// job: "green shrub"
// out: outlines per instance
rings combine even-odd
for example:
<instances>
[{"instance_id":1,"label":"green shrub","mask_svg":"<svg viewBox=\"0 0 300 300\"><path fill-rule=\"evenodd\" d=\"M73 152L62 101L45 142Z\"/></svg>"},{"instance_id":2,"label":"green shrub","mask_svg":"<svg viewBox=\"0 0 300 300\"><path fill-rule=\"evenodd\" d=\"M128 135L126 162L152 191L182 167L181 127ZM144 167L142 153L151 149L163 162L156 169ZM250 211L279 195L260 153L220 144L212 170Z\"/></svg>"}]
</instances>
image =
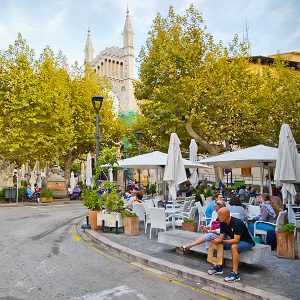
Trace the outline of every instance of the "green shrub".
<instances>
[{"instance_id":1,"label":"green shrub","mask_svg":"<svg viewBox=\"0 0 300 300\"><path fill-rule=\"evenodd\" d=\"M149 194L151 194L153 196L156 192L156 183L152 184L151 183L148 189Z\"/></svg>"},{"instance_id":2,"label":"green shrub","mask_svg":"<svg viewBox=\"0 0 300 300\"><path fill-rule=\"evenodd\" d=\"M288 232L289 233L293 233L295 231L296 227L294 223L288 223L284 225L280 228L280 231Z\"/></svg>"},{"instance_id":3,"label":"green shrub","mask_svg":"<svg viewBox=\"0 0 300 300\"><path fill-rule=\"evenodd\" d=\"M48 199L52 197L53 193L52 192L49 188L45 188L47 189L42 189L41 192L41 197L44 197Z\"/></svg>"},{"instance_id":4,"label":"green shrub","mask_svg":"<svg viewBox=\"0 0 300 300\"><path fill-rule=\"evenodd\" d=\"M125 216L131 217L135 217L138 215L135 213L133 213L129 211L125 211L125 209L122 213L123 218Z\"/></svg>"},{"instance_id":5,"label":"green shrub","mask_svg":"<svg viewBox=\"0 0 300 300\"><path fill-rule=\"evenodd\" d=\"M192 223L197 222L193 219L184 219L184 222L187 223Z\"/></svg>"},{"instance_id":6,"label":"green shrub","mask_svg":"<svg viewBox=\"0 0 300 300\"><path fill-rule=\"evenodd\" d=\"M83 198L83 204L90 210L95 211L99 211L103 210L104 206L104 202L101 197L100 197L96 191L86 190L81 195L82 200Z\"/></svg>"},{"instance_id":7,"label":"green shrub","mask_svg":"<svg viewBox=\"0 0 300 300\"><path fill-rule=\"evenodd\" d=\"M0 190L0 197L3 198L5 197L5 188L4 188Z\"/></svg>"},{"instance_id":8,"label":"green shrub","mask_svg":"<svg viewBox=\"0 0 300 300\"><path fill-rule=\"evenodd\" d=\"M27 185L27 184L26 180L21 180L21 185L22 187L26 187Z\"/></svg>"}]
</instances>

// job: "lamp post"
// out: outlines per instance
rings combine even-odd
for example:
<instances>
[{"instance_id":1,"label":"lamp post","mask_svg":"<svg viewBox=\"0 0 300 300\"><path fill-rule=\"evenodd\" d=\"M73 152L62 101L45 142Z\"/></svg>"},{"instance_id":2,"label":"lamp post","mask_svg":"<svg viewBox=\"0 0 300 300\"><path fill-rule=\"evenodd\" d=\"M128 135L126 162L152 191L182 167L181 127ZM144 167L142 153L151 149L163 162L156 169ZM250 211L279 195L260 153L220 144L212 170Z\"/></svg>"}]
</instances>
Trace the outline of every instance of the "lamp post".
<instances>
[{"instance_id":1,"label":"lamp post","mask_svg":"<svg viewBox=\"0 0 300 300\"><path fill-rule=\"evenodd\" d=\"M125 167L124 170L124 179L125 191L127 191L126 182L126 175L127 167ZM128 152L127 151L123 151L123 158L126 159L128 154Z\"/></svg>"},{"instance_id":2,"label":"lamp post","mask_svg":"<svg viewBox=\"0 0 300 300\"><path fill-rule=\"evenodd\" d=\"M99 141L100 137L99 132L99 112L101 108L103 100L103 97L101 96L95 96L93 97L92 98L92 102L94 109L96 113L96 132L95 136L96 142L96 165L98 164L99 154Z\"/></svg>"},{"instance_id":3,"label":"lamp post","mask_svg":"<svg viewBox=\"0 0 300 300\"><path fill-rule=\"evenodd\" d=\"M143 134L143 133L142 131L139 131L135 132L135 135L138 141L139 146L138 150L139 156L140 154L140 145ZM139 191L140 189L140 169L138 170L139 174Z\"/></svg>"}]
</instances>

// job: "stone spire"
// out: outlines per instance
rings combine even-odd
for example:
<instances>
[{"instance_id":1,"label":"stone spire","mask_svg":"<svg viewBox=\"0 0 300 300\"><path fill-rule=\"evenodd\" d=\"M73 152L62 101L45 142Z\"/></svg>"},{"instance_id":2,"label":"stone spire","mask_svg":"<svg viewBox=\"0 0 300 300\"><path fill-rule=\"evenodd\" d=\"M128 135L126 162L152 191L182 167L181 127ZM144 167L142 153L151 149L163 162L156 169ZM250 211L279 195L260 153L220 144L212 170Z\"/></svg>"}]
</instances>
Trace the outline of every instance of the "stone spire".
<instances>
[{"instance_id":1,"label":"stone spire","mask_svg":"<svg viewBox=\"0 0 300 300\"><path fill-rule=\"evenodd\" d=\"M126 19L123 32L123 47L126 48L131 48L131 50L129 54L133 55L133 35L134 35L130 18L129 13L129 11L127 7L127 12Z\"/></svg>"},{"instance_id":2,"label":"stone spire","mask_svg":"<svg viewBox=\"0 0 300 300\"><path fill-rule=\"evenodd\" d=\"M91 39L90 30L88 27L88 32L87 39L84 51L85 53L85 60L87 63L91 63L93 59L94 48L93 47Z\"/></svg>"}]
</instances>

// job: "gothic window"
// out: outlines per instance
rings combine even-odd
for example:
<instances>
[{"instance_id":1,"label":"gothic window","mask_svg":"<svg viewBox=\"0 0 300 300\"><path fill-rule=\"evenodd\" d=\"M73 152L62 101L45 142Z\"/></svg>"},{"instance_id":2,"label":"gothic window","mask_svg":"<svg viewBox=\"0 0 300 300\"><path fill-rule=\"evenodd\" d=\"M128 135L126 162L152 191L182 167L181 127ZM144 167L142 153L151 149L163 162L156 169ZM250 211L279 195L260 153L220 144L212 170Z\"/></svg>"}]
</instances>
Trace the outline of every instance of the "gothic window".
<instances>
[{"instance_id":1,"label":"gothic window","mask_svg":"<svg viewBox=\"0 0 300 300\"><path fill-rule=\"evenodd\" d=\"M109 58L108 63L108 76L111 76L111 72L112 66L111 65L111 61Z\"/></svg>"},{"instance_id":2,"label":"gothic window","mask_svg":"<svg viewBox=\"0 0 300 300\"><path fill-rule=\"evenodd\" d=\"M119 61L116 61L116 74L115 74L118 79L119 77Z\"/></svg>"},{"instance_id":3,"label":"gothic window","mask_svg":"<svg viewBox=\"0 0 300 300\"><path fill-rule=\"evenodd\" d=\"M123 71L124 73L123 68L123 62L121 62L120 65L120 77L123 78L124 76Z\"/></svg>"}]
</instances>

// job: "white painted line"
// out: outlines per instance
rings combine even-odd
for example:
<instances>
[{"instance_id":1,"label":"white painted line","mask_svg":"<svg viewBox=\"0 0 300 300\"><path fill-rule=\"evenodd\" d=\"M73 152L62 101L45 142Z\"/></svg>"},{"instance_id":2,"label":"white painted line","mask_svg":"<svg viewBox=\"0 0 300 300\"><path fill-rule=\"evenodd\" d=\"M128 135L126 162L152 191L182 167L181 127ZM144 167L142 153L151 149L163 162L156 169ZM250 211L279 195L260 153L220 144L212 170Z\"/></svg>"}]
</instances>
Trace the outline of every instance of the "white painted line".
<instances>
[{"instance_id":1,"label":"white painted line","mask_svg":"<svg viewBox=\"0 0 300 300\"><path fill-rule=\"evenodd\" d=\"M121 300L123 295L125 295L129 294L133 294L142 300L147 300L147 299L143 294L139 293L135 290L131 289L126 285L122 286L116 287L112 289L102 291L99 293L94 293L85 295L81 297L77 297L72 299L73 300L107 300L114 299L119 296Z\"/></svg>"}]
</instances>

